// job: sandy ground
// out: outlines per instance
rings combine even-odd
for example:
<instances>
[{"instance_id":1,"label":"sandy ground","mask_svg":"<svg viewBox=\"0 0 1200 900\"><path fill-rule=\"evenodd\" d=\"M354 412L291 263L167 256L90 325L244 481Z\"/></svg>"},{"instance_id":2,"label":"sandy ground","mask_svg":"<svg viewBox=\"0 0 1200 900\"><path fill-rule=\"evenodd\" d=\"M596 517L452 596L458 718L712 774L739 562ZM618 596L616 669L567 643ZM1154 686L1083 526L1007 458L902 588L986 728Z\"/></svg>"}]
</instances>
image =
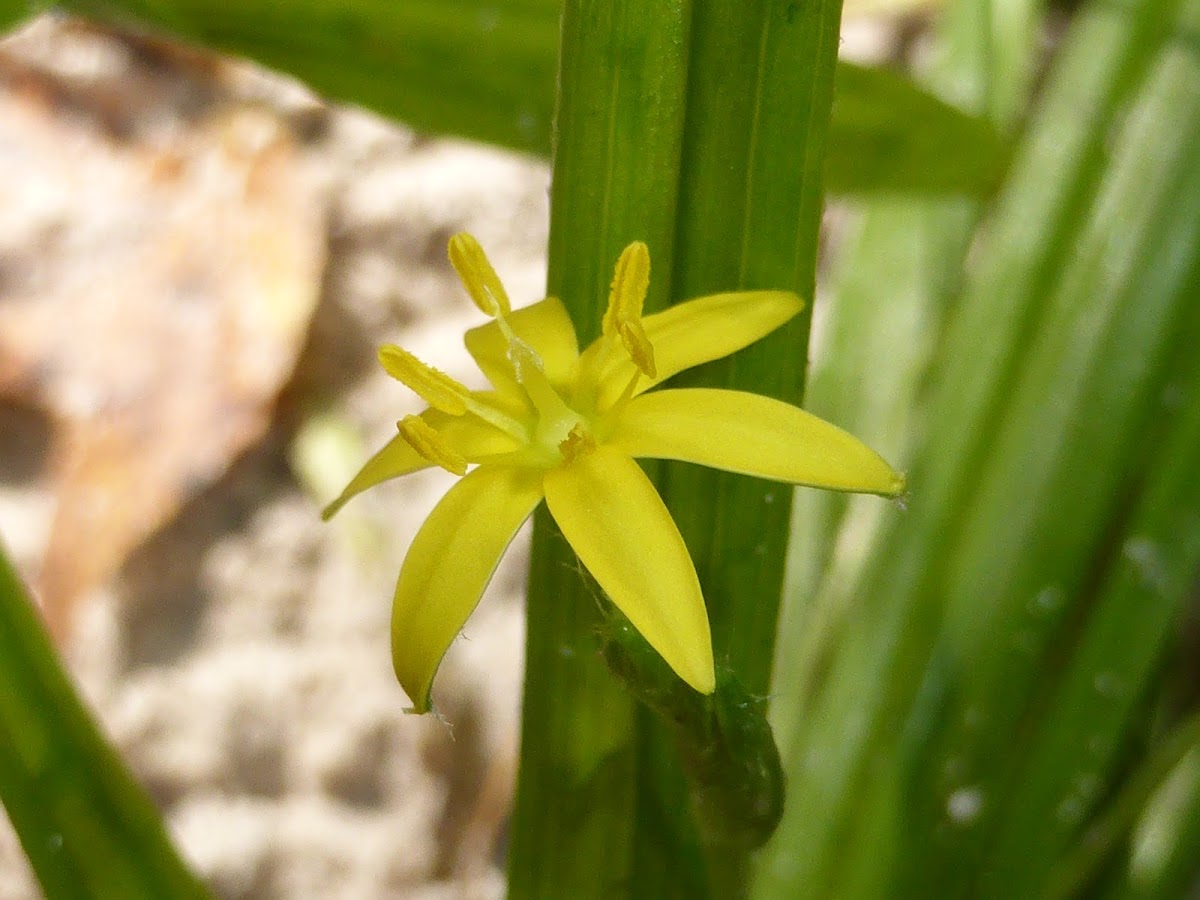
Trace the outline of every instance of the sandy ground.
<instances>
[{"instance_id":1,"label":"sandy ground","mask_svg":"<svg viewBox=\"0 0 1200 900\"><path fill-rule=\"evenodd\" d=\"M329 525L318 520L320 505L420 402L373 366L374 345L395 340L460 378L474 378L459 336L480 318L456 283L443 249L450 233L469 229L488 249L517 303L539 298L543 280L548 172L544 164L476 146L419 137L359 111L324 107L299 87L240 64L221 65L219 91L186 72L153 107L157 127L184 128L197 103L233 98L264 107L294 134L327 215L327 260L311 337L268 433L128 560L118 578L80 602L66 656L110 736L157 801L184 853L219 896L233 898L485 898L503 895L500 859L513 773L521 660L523 541L510 552L482 605L444 663L435 696L446 721L403 715L406 699L391 674L387 632L392 585L406 543L447 482L436 473L392 483L358 499ZM48 421L34 412L0 407L0 534L24 573L36 574L54 513L46 461L54 437ZM146 77L143 60L124 39L43 19L2 45L3 53L46 72L118 92ZM0 900L38 896L15 838L0 816ZM31 229L21 202L0 205L0 249L36 260L46 229ZM93 212L67 198L38 214L61 231ZM4 166L9 201L44 176L34 161L20 171Z\"/></svg>"}]
</instances>

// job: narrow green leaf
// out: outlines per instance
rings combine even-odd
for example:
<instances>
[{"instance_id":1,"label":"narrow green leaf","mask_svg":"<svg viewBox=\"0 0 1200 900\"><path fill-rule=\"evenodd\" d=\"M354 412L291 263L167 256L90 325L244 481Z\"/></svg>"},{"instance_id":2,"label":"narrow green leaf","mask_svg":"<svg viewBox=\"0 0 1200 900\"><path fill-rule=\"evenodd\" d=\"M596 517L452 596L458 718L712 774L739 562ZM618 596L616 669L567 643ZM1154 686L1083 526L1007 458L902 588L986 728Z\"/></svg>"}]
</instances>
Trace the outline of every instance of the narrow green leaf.
<instances>
[{"instance_id":1,"label":"narrow green leaf","mask_svg":"<svg viewBox=\"0 0 1200 900\"><path fill-rule=\"evenodd\" d=\"M408 0L403 4L380 0L245 0L231 5L204 0L62 0L61 7L108 22L133 23L226 52L242 55L298 77L332 99L360 104L428 131L456 134L538 154L549 153L555 54L562 0ZM828 188L835 192L987 193L995 186L1004 155L992 127L941 102L896 73L841 63L828 160Z\"/></svg>"},{"instance_id":2,"label":"narrow green leaf","mask_svg":"<svg viewBox=\"0 0 1200 900\"><path fill-rule=\"evenodd\" d=\"M1119 546L1104 561L1110 568L1087 609L1058 684L1039 686L1038 726L1010 779L1016 787L997 800L999 823L987 856L988 866L1008 871L1019 870L1027 882L1043 876L1073 840L1079 828L1119 776L1131 743L1138 743L1145 699L1158 677L1168 645L1200 569L1200 481L1195 470L1200 457L1200 362L1193 349L1200 340L1200 314L1178 336L1178 367L1165 378L1161 399L1151 404L1153 420L1141 438L1145 445L1133 479L1146 479L1138 505L1121 524ZM1200 267L1183 288L1189 298L1200 296ZM1055 594L1039 594L1031 607L1035 611L1058 602ZM1197 207L1194 243L1200 242L1200 211ZM1190 189L1194 197L1200 194L1199 180Z\"/></svg>"},{"instance_id":3,"label":"narrow green leaf","mask_svg":"<svg viewBox=\"0 0 1200 900\"><path fill-rule=\"evenodd\" d=\"M144 26L218 50L247 57L301 79L333 100L359 104L429 131L451 133L543 155L548 151L561 0L240 0L228 3L208 0L66 0L62 8L108 22Z\"/></svg>"},{"instance_id":4,"label":"narrow green leaf","mask_svg":"<svg viewBox=\"0 0 1200 900\"><path fill-rule=\"evenodd\" d=\"M0 796L47 898L145 898L151 900L206 897L207 893L178 857L170 843L154 805L124 766L80 701L58 659L39 618L9 562L0 551Z\"/></svg>"},{"instance_id":5,"label":"narrow green leaf","mask_svg":"<svg viewBox=\"0 0 1200 900\"><path fill-rule=\"evenodd\" d=\"M1037 330L1024 335L986 447L975 449L977 487L961 517L941 574L947 617L917 704L929 704L924 722L911 722L916 775L908 788L925 808L929 853L916 877L919 884L941 872L964 871L978 858L979 882L962 877L963 890L976 897L1036 892L1061 843L1018 835L1017 844L986 849L1010 799L1030 786L1015 764L1027 750L1014 754L1013 736L1057 727L1041 707L1059 658L1081 652L1071 628L1079 616L1094 614L1093 580L1111 565L1114 540L1137 549L1145 535L1127 531L1125 506L1145 488L1142 472L1160 435L1161 403L1176 354L1193 352L1180 338L1196 332L1200 236L1200 57L1170 36L1171 26L1185 34L1200 5L1192 0L1172 9L1149 5L1138 9L1152 34L1141 63L1118 82L1122 116L1104 137L1103 156L1086 153L1073 161L1085 191L1074 228L1053 249L1039 293L1030 297ZM1106 774L1079 758L1077 747L1042 763L1072 772L1072 785L1050 809L1038 807L1041 829L1052 814L1062 831L1077 824ZM1100 11L1082 24L1062 63L1064 79L1090 75L1098 28L1115 42L1128 38L1132 9L1124 15ZM1118 682L1103 658L1083 658L1095 670L1074 674L1110 702L1145 690L1145 683ZM1163 587L1163 603L1180 602L1195 538L1179 535L1180 576ZM1083 733L1110 729L1118 703L1093 705ZM979 796L981 807L965 828L954 820L952 799ZM1158 646L1174 619L1160 614L1144 639ZM1046 113L1061 116L1064 94L1050 95ZM976 352L985 332L958 333ZM1145 663L1126 674L1148 677L1154 670ZM950 810L950 835L935 834ZM1006 276L993 271L991 297ZM1029 204L1019 180L1013 191ZM1175 507L1185 521L1196 512ZM1140 615L1125 607L1122 618Z\"/></svg>"},{"instance_id":6,"label":"narrow green leaf","mask_svg":"<svg viewBox=\"0 0 1200 900\"><path fill-rule=\"evenodd\" d=\"M1190 750L1173 770L1150 801L1134 834L1124 877L1107 895L1105 900L1154 900L1186 896L1194 892L1200 873L1200 737L1192 727L1193 742Z\"/></svg>"},{"instance_id":7,"label":"narrow green leaf","mask_svg":"<svg viewBox=\"0 0 1200 900\"><path fill-rule=\"evenodd\" d=\"M1181 3L1146 1L1090 7L1073 28L972 266L968 288L938 355L907 514L893 515L834 656L791 754L791 800L782 830L789 840L771 856L769 896L1013 896L1012 871L996 872L976 881L1002 798L1021 789L1006 765L1020 752L1069 618L1087 608L1089 585L1136 481L1139 456L1187 314L1196 252L1196 95L1157 71L1167 46L1177 57L1194 52L1186 39L1171 39L1170 28L1185 32ZM1052 615L1034 615L1040 596L1050 596Z\"/></svg>"},{"instance_id":8,"label":"narrow green leaf","mask_svg":"<svg viewBox=\"0 0 1200 900\"><path fill-rule=\"evenodd\" d=\"M816 358L805 403L807 409L856 435L902 470L907 465L908 431L937 322L931 279L935 252L930 246L933 214L929 204L880 197L852 219L832 267L822 347ZM797 491L784 606L782 611L772 714L781 746L787 747L805 721L805 709L813 687L847 617L855 613L853 586L870 542L888 507L876 498L817 491Z\"/></svg>"},{"instance_id":9,"label":"narrow green leaf","mask_svg":"<svg viewBox=\"0 0 1200 900\"><path fill-rule=\"evenodd\" d=\"M840 1L804 5L762 1L732 5L710 2L697 8L679 225L675 292L681 298L720 290L770 288L795 290L808 303L805 312L762 341L731 358L685 373L680 383L739 388L797 403L803 391L807 340L815 281L816 245L823 200L822 180L832 92ZM791 489L769 482L689 467L675 467L670 472L666 495L696 559L713 621L717 659L733 668L751 692L767 693L774 639L790 515Z\"/></svg>"},{"instance_id":10,"label":"narrow green leaf","mask_svg":"<svg viewBox=\"0 0 1200 900\"><path fill-rule=\"evenodd\" d=\"M1187 885L1200 871L1200 775L1200 715L1194 715L1157 743L1152 755L1125 784L1079 838L1074 847L1057 861L1044 894L1047 900L1066 900L1086 894L1090 888L1096 896L1158 898L1183 896ZM1106 885L1097 883L1106 863L1111 863L1114 849L1125 847L1122 871Z\"/></svg>"}]
</instances>

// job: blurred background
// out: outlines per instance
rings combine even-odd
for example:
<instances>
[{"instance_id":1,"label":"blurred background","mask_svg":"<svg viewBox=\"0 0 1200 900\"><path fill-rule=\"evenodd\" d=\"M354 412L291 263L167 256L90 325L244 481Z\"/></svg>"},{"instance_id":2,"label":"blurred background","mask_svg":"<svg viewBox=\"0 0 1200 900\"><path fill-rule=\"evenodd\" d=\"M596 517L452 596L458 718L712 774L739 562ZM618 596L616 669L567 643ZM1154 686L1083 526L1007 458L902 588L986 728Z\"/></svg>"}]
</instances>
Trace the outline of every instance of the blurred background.
<instances>
[{"instance_id":1,"label":"blurred background","mask_svg":"<svg viewBox=\"0 0 1200 900\"><path fill-rule=\"evenodd\" d=\"M511 794L521 658L523 550L515 547L438 679L440 720L403 716L408 702L392 675L388 642L391 589L408 540L447 484L434 472L365 494L328 525L318 511L420 401L377 369L375 345L396 341L464 380L479 382L460 341L479 315L459 287L444 252L449 235L465 228L482 240L519 303L539 297L544 288L547 164L478 145L425 138L364 112L327 105L297 84L249 65L55 16L45 15L0 42L0 536L37 593L62 649L112 738L162 808L187 857L224 897L500 897L497 862ZM38 896L6 820L0 820L0 899Z\"/></svg>"}]
</instances>

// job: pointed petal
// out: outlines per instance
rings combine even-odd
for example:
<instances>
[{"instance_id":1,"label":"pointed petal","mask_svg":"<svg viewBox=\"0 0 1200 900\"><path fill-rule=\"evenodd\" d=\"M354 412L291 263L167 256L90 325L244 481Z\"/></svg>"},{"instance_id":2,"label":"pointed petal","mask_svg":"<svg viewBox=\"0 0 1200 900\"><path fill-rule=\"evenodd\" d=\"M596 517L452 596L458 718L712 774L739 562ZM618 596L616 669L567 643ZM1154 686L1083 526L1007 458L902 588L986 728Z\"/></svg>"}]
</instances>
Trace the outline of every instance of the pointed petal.
<instances>
[{"instance_id":1,"label":"pointed petal","mask_svg":"<svg viewBox=\"0 0 1200 900\"><path fill-rule=\"evenodd\" d=\"M574 327L564 306L558 298L552 297L513 312L506 319L514 333L540 355L548 380L557 388L565 384L569 378L578 355L578 348ZM508 353L508 343L498 323L494 321L467 331L464 340L466 347L487 378L498 391L509 396L524 396L515 379Z\"/></svg>"},{"instance_id":2,"label":"pointed petal","mask_svg":"<svg viewBox=\"0 0 1200 900\"><path fill-rule=\"evenodd\" d=\"M339 496L322 511L322 519L327 520L337 513L354 496L382 482L429 467L432 463L416 451L399 433L394 437L364 465ZM520 446L513 438L472 416L451 416L435 410L427 410L420 415L461 456L470 462L495 454L510 452Z\"/></svg>"},{"instance_id":3,"label":"pointed petal","mask_svg":"<svg viewBox=\"0 0 1200 900\"><path fill-rule=\"evenodd\" d=\"M795 294L784 291L746 291L717 294L683 302L642 319L645 334L654 350L655 378L639 377L635 393L642 393L678 373L696 365L722 358L755 342L776 329L799 313L805 303ZM598 354L590 348L585 352L583 365L597 364L602 368L597 379L601 384L597 408L606 409L622 394L637 368L626 354Z\"/></svg>"},{"instance_id":4,"label":"pointed petal","mask_svg":"<svg viewBox=\"0 0 1200 900\"><path fill-rule=\"evenodd\" d=\"M484 465L467 475L444 496L417 533L401 568L394 599L391 630L393 662L399 682L413 702L415 713L430 711L430 687L442 657L477 604L508 544L542 498L541 472L525 468Z\"/></svg>"},{"instance_id":5,"label":"pointed petal","mask_svg":"<svg viewBox=\"0 0 1200 900\"><path fill-rule=\"evenodd\" d=\"M871 449L847 432L788 403L750 393L713 389L680 389L658 391L636 397L618 411L606 444L634 457L675 459L779 481L830 489L894 496L904 492L905 480Z\"/></svg>"},{"instance_id":6,"label":"pointed petal","mask_svg":"<svg viewBox=\"0 0 1200 900\"><path fill-rule=\"evenodd\" d=\"M571 463L545 473L546 498L549 510L580 559L617 606L680 677L695 689L705 694L713 692L715 680L710 631L700 586L684 541L651 482L630 457L603 446L579 456Z\"/></svg>"}]
</instances>

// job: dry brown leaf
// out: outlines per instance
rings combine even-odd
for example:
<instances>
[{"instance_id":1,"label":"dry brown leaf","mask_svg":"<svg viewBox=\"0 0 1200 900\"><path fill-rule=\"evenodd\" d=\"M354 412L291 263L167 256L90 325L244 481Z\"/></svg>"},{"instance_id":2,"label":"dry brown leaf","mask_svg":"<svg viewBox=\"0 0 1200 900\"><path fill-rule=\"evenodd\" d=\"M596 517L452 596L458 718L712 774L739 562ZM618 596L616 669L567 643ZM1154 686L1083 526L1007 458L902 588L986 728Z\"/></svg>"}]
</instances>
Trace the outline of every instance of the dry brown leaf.
<instances>
[{"instance_id":1,"label":"dry brown leaf","mask_svg":"<svg viewBox=\"0 0 1200 900\"><path fill-rule=\"evenodd\" d=\"M0 207L9 227L0 230L0 395L47 410L57 424L52 470L57 509L40 579L39 595L52 627L63 636L73 602L115 574L131 551L180 509L187 497L217 479L238 454L266 432L274 399L293 368L318 296L325 244L324 205L285 123L266 107L230 100L205 83L193 93L203 101L183 119L152 89L113 99L111 83L92 93L0 54ZM163 83L149 78L140 88ZM191 72L199 84L206 72Z\"/></svg>"}]
</instances>

